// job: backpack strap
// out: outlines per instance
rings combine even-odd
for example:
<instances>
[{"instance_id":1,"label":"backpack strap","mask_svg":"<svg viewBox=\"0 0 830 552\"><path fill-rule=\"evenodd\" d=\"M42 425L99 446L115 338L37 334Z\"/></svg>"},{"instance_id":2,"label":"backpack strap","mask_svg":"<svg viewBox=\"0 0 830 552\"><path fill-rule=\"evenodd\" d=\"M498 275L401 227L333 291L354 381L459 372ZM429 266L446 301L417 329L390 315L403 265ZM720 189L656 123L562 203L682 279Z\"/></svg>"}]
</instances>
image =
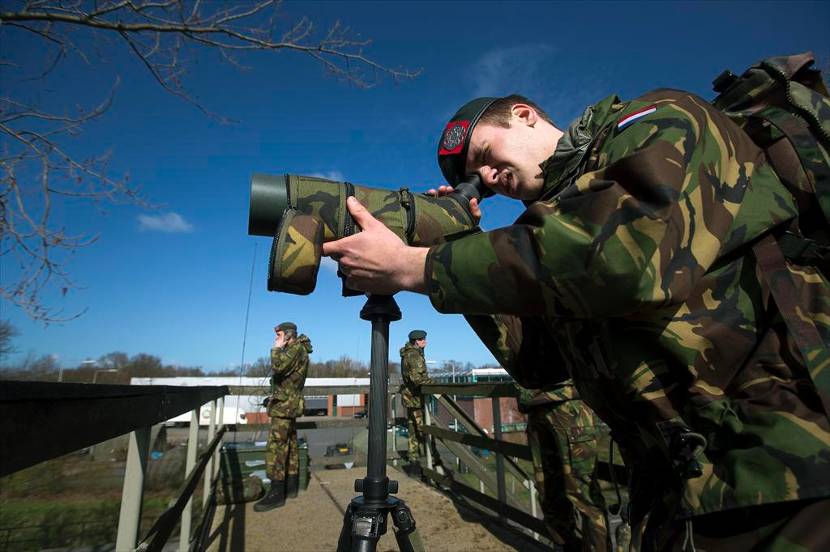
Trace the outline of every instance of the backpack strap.
<instances>
[{"instance_id":1,"label":"backpack strap","mask_svg":"<svg viewBox=\"0 0 830 552\"><path fill-rule=\"evenodd\" d=\"M779 108L773 107L766 107L751 117L761 119L772 125L788 139L797 153L802 168L812 182L816 198L826 221L830 225L830 165L827 160L822 154L822 146L816 136L811 130L808 122Z\"/></svg>"},{"instance_id":2,"label":"backpack strap","mask_svg":"<svg viewBox=\"0 0 830 552\"><path fill-rule=\"evenodd\" d=\"M799 302L796 286L785 260L782 250L772 233L767 233L764 237L755 243L752 248L763 278L767 284L785 322L788 330L801 354L808 374L814 385L825 412L825 416L830 420L830 349L819 333L812 320L805 316Z\"/></svg>"}]
</instances>

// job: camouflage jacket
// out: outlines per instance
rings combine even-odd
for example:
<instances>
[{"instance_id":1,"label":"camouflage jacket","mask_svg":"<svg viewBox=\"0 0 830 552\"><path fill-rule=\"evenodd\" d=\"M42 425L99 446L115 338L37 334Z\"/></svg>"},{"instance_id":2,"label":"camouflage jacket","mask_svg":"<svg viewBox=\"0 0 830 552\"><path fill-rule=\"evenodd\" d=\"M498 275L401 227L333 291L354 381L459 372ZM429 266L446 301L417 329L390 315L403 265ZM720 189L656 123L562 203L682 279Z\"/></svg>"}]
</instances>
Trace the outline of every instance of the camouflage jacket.
<instances>
[{"instance_id":1,"label":"camouflage jacket","mask_svg":"<svg viewBox=\"0 0 830 552\"><path fill-rule=\"evenodd\" d=\"M530 204L515 225L432 247L426 261L430 299L440 312L462 312L497 359L524 385L537 388L572 376L583 400L609 425L628 465L636 468L632 485L632 522L639 523L648 513L677 518L751 505L830 495L830 426L811 378L746 244L797 216L796 206L756 145L724 115L698 97L681 91L657 90L627 103L613 96L590 108L566 133L553 156L542 165L546 186L542 200ZM804 319L813 323L826 345L830 340L830 293L827 282L813 267L788 265ZM682 474L685 434L703 435L708 443L698 458L703 475L689 478ZM826 378L817 372L815 378L824 389ZM629 115L645 114L627 123Z\"/></svg>"},{"instance_id":2,"label":"camouflage jacket","mask_svg":"<svg viewBox=\"0 0 830 552\"><path fill-rule=\"evenodd\" d=\"M269 416L274 417L290 418L303 415L304 408L303 389L309 366L309 354L313 350L308 336L300 335L290 344L282 348L275 347L270 350L273 392L268 408Z\"/></svg>"},{"instance_id":3,"label":"camouflage jacket","mask_svg":"<svg viewBox=\"0 0 830 552\"><path fill-rule=\"evenodd\" d=\"M421 408L422 404L422 399L418 391L418 386L430 382L424 356L424 349L414 344L408 343L400 349L401 359L401 371L403 380L401 400L406 408Z\"/></svg>"},{"instance_id":4,"label":"camouflage jacket","mask_svg":"<svg viewBox=\"0 0 830 552\"><path fill-rule=\"evenodd\" d=\"M539 389L528 389L516 384L519 393L517 403L520 412L526 413L532 408L539 406L547 406L574 400L580 399L572 381L568 380L543 390Z\"/></svg>"}]
</instances>

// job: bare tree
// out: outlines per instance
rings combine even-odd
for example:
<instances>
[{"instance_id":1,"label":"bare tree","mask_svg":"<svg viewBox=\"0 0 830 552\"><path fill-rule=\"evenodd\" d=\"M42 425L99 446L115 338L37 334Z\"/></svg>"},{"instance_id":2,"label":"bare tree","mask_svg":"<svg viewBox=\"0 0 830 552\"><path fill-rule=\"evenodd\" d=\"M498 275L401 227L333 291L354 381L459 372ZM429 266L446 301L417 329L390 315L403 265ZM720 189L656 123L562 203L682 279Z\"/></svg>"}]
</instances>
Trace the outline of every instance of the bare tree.
<instances>
[{"instance_id":1,"label":"bare tree","mask_svg":"<svg viewBox=\"0 0 830 552\"><path fill-rule=\"evenodd\" d=\"M318 38L313 24L306 17L286 24L279 16L279 0L246 1L156 0L21 0L3 2L0 13L0 42L12 43L26 33L40 42L48 55L42 66L29 68L29 78L45 79L57 65L74 55L93 65L99 52L91 37L123 44L143 66L154 81L166 91L214 119L227 120L197 99L186 83L189 54L197 50L213 50L227 63L241 69L240 56L253 51L291 51L308 57L338 79L358 87L370 87L385 77L396 81L414 77L419 72L388 67L363 54L368 42L337 22ZM0 297L22 307L32 318L45 321L68 320L80 314L66 315L42 299L45 289L56 289L65 294L75 286L66 268L66 258L77 250L92 243L98 236L79 234L55 224L50 217L56 206L66 201L79 199L101 205L119 202L145 205L138 188L125 177L112 176L108 170L109 151L85 159L72 154L67 144L70 138L78 135L87 123L104 115L111 104L120 81L117 77L111 89L94 106L58 112L41 107L36 101L0 94L0 254L16 261L15 276L0 281ZM19 69L9 59L0 55L0 73Z\"/></svg>"},{"instance_id":2,"label":"bare tree","mask_svg":"<svg viewBox=\"0 0 830 552\"><path fill-rule=\"evenodd\" d=\"M19 334L16 328L7 320L0 320L0 366L4 366L6 355L13 353L15 349L12 343L13 338Z\"/></svg>"}]
</instances>

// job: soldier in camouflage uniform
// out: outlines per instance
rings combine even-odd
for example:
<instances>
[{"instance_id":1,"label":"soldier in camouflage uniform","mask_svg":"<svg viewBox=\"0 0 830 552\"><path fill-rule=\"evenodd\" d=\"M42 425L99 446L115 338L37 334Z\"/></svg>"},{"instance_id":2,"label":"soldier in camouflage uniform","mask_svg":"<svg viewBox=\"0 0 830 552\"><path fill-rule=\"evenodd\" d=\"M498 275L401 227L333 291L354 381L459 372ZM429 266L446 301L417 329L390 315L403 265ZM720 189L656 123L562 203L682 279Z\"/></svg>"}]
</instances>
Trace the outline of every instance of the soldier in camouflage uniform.
<instances>
[{"instance_id":1,"label":"soldier in camouflage uniform","mask_svg":"<svg viewBox=\"0 0 830 552\"><path fill-rule=\"evenodd\" d=\"M290 322L284 322L274 328L276 336L274 346L270 352L272 376L272 393L267 406L271 422L266 452L266 473L271 481L270 492L254 506L255 511L266 511L284 505L286 497L297 497L299 484L299 458L296 425L296 417L303 414L304 406L303 389L309 366L309 355L312 351L311 341L304 335L297 335L297 326Z\"/></svg>"},{"instance_id":2,"label":"soldier in camouflage uniform","mask_svg":"<svg viewBox=\"0 0 830 552\"><path fill-rule=\"evenodd\" d=\"M630 488L633 550L746 550L759 545L788 550L830 550L830 424L825 403L830 392L830 287L824 275L811 264L781 259L773 279L756 262L755 243L776 243L800 211L759 147L723 113L692 93L661 89L627 102L613 95L590 107L563 133L534 103L520 97L478 99L464 106L446 127L439 148L439 164L451 185L475 171L492 191L523 200L528 208L513 225L426 248L407 246L353 200L348 205L363 233L324 245L324 254L335 254L351 288L379 294L407 290L428 294L437 311L463 314L497 358L521 384L535 389L572 377L582 399L607 423L632 473ZM799 318L785 320L771 294L770 280L778 292L784 284ZM800 346L786 321L813 330L807 346Z\"/></svg>"},{"instance_id":3,"label":"soldier in camouflage uniform","mask_svg":"<svg viewBox=\"0 0 830 552\"><path fill-rule=\"evenodd\" d=\"M412 330L408 336L408 342L400 349L401 361L401 370L403 381L401 399L407 410L408 432L408 459L411 464L419 464L420 451L425 445L424 437L421 431L423 424L423 400L418 388L422 385L430 382L424 356L424 349L427 343L426 332L422 330Z\"/></svg>"},{"instance_id":4,"label":"soldier in camouflage uniform","mask_svg":"<svg viewBox=\"0 0 830 552\"><path fill-rule=\"evenodd\" d=\"M544 390L528 390L519 386L518 409L527 415L527 438L531 449L535 480L546 525L552 539L566 551L608 551L609 543L605 514L605 502L596 476L597 456L603 431L594 414L581 400L571 380Z\"/></svg>"}]
</instances>

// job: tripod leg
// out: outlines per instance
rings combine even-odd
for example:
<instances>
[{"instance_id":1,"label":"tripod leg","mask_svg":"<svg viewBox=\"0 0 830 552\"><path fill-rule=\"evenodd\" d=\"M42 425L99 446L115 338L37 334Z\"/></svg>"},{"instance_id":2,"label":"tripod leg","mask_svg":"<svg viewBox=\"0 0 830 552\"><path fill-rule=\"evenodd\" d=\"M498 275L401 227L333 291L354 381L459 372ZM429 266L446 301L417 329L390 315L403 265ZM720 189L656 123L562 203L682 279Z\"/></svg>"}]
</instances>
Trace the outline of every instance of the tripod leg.
<instances>
[{"instance_id":1,"label":"tripod leg","mask_svg":"<svg viewBox=\"0 0 830 552\"><path fill-rule=\"evenodd\" d=\"M396 539L400 552L425 552L423 544L416 530L416 524L410 510L403 501L398 500L397 504L391 513Z\"/></svg>"},{"instance_id":2,"label":"tripod leg","mask_svg":"<svg viewBox=\"0 0 830 552\"><path fill-rule=\"evenodd\" d=\"M349 504L344 515L343 525L341 531L338 541L337 552L350 552L351 548L351 533L352 529L351 520L351 516L353 508L352 504Z\"/></svg>"}]
</instances>

